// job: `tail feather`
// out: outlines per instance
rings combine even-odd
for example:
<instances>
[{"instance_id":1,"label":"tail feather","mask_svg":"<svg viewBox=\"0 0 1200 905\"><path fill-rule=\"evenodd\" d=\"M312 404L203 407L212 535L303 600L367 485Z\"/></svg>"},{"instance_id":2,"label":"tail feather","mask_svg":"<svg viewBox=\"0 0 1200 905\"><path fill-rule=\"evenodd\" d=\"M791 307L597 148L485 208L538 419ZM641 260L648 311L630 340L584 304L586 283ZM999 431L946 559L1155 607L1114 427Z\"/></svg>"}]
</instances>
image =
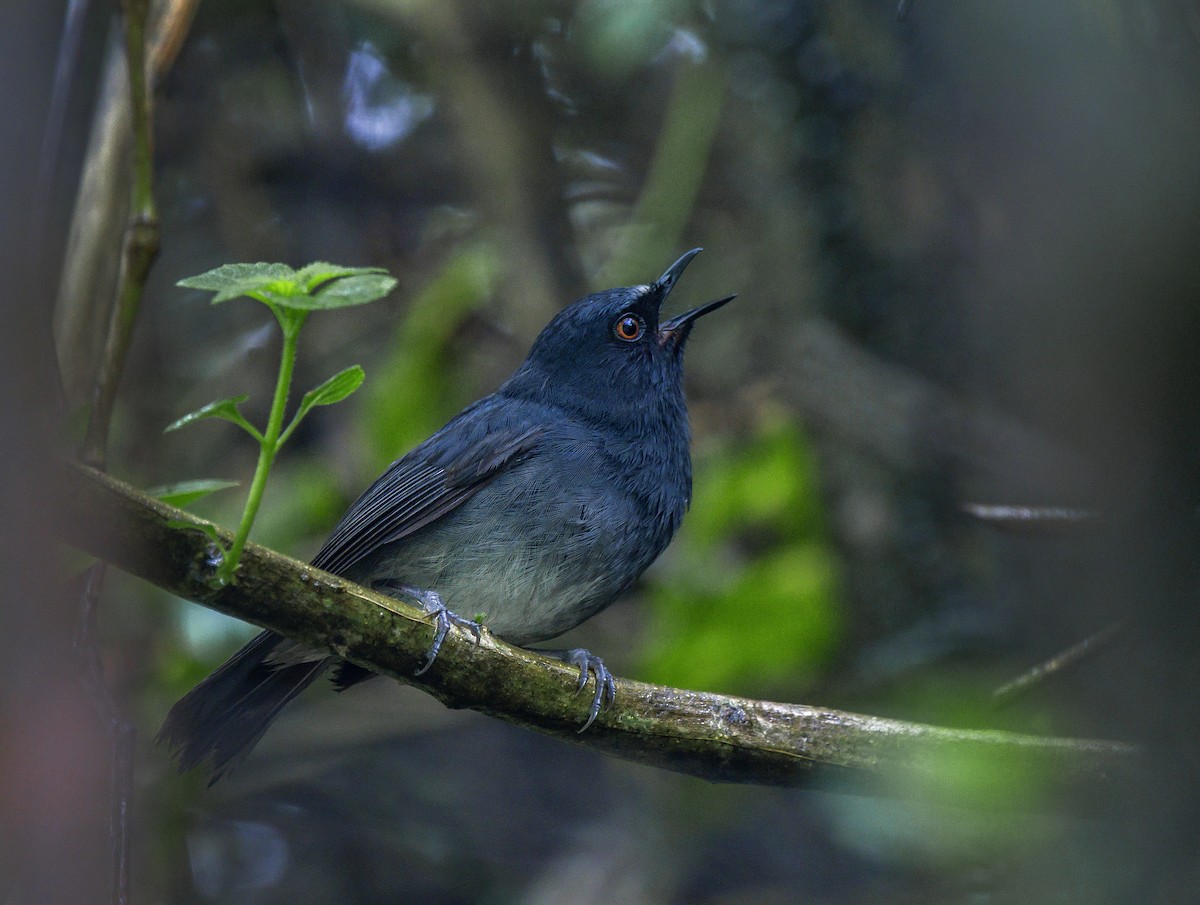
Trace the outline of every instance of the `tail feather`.
<instances>
[{"instance_id":1,"label":"tail feather","mask_svg":"<svg viewBox=\"0 0 1200 905\"><path fill-rule=\"evenodd\" d=\"M220 778L253 748L284 706L316 679L329 664L331 658L304 659L297 662L273 661L272 656L281 644L290 643L282 636L272 632L263 632L243 647L231 658L173 706L157 736L157 741L166 745L176 753L181 773L207 762L213 772L210 784Z\"/></svg>"}]
</instances>

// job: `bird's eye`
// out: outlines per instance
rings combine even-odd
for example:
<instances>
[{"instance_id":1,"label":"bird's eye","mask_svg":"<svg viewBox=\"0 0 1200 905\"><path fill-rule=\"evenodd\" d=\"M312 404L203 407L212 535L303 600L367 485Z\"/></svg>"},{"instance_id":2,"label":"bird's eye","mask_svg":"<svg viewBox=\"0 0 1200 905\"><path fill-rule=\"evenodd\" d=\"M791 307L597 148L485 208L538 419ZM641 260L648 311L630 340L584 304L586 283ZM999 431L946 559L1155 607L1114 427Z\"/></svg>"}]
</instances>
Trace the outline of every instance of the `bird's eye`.
<instances>
[{"instance_id":1,"label":"bird's eye","mask_svg":"<svg viewBox=\"0 0 1200 905\"><path fill-rule=\"evenodd\" d=\"M614 323L613 330L617 338L627 342L636 341L642 334L645 328L643 320L630 312L620 316Z\"/></svg>"}]
</instances>

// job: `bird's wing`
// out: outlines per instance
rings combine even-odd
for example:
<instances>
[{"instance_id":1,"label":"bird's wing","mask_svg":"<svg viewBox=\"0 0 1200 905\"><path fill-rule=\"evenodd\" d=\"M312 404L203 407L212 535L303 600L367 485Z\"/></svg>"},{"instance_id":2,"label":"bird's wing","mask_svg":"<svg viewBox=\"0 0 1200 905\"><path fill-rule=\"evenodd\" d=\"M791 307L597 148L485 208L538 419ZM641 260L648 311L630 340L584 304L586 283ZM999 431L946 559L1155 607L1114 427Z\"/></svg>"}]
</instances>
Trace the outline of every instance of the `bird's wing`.
<instances>
[{"instance_id":1,"label":"bird's wing","mask_svg":"<svg viewBox=\"0 0 1200 905\"><path fill-rule=\"evenodd\" d=\"M361 495L342 518L312 562L313 566L341 574L381 546L401 539L457 508L506 468L522 460L534 451L542 431L537 427L530 428L527 423L501 423L494 410L483 403L476 403L415 449L397 461Z\"/></svg>"}]
</instances>

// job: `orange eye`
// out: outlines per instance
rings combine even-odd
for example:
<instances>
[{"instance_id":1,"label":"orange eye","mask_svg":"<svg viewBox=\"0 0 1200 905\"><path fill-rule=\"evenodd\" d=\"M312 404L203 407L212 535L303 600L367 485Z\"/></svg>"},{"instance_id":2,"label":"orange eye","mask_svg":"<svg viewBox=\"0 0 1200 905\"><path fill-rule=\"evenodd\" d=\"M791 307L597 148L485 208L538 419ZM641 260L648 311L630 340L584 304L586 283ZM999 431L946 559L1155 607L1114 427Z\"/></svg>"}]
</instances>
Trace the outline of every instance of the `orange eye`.
<instances>
[{"instance_id":1,"label":"orange eye","mask_svg":"<svg viewBox=\"0 0 1200 905\"><path fill-rule=\"evenodd\" d=\"M614 334L620 339L627 342L636 341L642 334L644 330L644 322L638 317L627 312L616 320L613 327Z\"/></svg>"}]
</instances>

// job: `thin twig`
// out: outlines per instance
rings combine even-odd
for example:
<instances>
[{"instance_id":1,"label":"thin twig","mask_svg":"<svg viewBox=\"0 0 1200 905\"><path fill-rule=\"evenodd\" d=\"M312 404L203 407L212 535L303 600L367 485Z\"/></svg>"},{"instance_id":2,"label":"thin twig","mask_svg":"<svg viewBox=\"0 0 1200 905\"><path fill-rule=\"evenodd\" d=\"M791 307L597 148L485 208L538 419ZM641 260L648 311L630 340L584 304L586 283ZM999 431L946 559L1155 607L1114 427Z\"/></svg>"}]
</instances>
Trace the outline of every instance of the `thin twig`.
<instances>
[{"instance_id":1,"label":"thin twig","mask_svg":"<svg viewBox=\"0 0 1200 905\"><path fill-rule=\"evenodd\" d=\"M107 570L105 563L99 562L85 572L79 597L80 611L74 647L81 664L85 688L109 738L112 773L110 824L111 902L115 905L127 905L129 898L129 874L130 850L129 812L133 783L135 729L121 714L105 679L96 626L98 605Z\"/></svg>"},{"instance_id":2,"label":"thin twig","mask_svg":"<svg viewBox=\"0 0 1200 905\"><path fill-rule=\"evenodd\" d=\"M961 507L965 513L991 526L1016 533L1036 533L1066 530L1097 523L1100 517L1097 512L1075 507L966 503Z\"/></svg>"},{"instance_id":3,"label":"thin twig","mask_svg":"<svg viewBox=\"0 0 1200 905\"><path fill-rule=\"evenodd\" d=\"M1048 679L1077 664L1087 657L1107 647L1124 629L1125 623L1119 620L1070 647L994 690L991 696L996 703L1009 703Z\"/></svg>"}]
</instances>

